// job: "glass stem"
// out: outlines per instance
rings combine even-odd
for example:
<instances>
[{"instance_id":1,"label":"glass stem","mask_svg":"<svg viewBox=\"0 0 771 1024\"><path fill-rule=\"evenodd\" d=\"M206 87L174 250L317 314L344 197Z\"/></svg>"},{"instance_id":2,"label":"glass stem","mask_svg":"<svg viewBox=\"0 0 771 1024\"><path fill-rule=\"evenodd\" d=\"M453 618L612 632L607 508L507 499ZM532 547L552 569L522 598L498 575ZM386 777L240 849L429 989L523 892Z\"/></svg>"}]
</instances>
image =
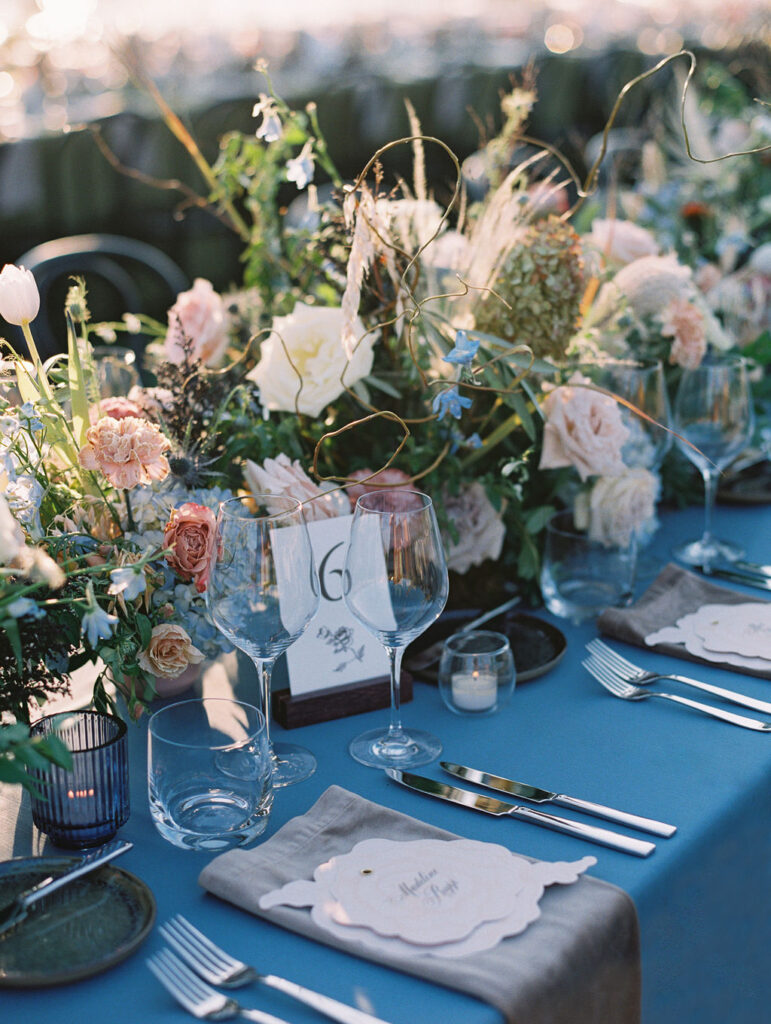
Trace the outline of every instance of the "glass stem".
<instances>
[{"instance_id":1,"label":"glass stem","mask_svg":"<svg viewBox=\"0 0 771 1024\"><path fill-rule=\"evenodd\" d=\"M271 709L271 679L275 659L262 660L257 658L252 658L254 664L258 674L258 681L260 697L260 708L265 719L266 737L272 756L274 757L270 733Z\"/></svg>"},{"instance_id":2,"label":"glass stem","mask_svg":"<svg viewBox=\"0 0 771 1024\"><path fill-rule=\"evenodd\" d=\"M712 515L716 497L718 473L711 469L706 469L702 471L705 490L705 511L704 532L702 540L703 545L708 546L712 541Z\"/></svg>"},{"instance_id":3,"label":"glass stem","mask_svg":"<svg viewBox=\"0 0 771 1024\"><path fill-rule=\"evenodd\" d=\"M401 705L400 681L401 665L404 647L394 647L386 646L390 665L390 685L391 703L390 720L388 734L388 740L403 740L405 736L402 726L400 705Z\"/></svg>"}]
</instances>

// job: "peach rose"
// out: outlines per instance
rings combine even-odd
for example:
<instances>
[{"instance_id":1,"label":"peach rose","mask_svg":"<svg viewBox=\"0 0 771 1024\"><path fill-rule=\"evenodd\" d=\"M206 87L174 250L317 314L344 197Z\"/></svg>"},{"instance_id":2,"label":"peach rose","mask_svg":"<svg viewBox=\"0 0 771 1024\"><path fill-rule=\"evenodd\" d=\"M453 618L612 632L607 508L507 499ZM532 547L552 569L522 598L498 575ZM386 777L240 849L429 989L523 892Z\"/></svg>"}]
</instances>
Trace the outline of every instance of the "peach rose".
<instances>
[{"instance_id":1,"label":"peach rose","mask_svg":"<svg viewBox=\"0 0 771 1024\"><path fill-rule=\"evenodd\" d=\"M192 289L179 294L168 314L169 329L164 344L164 352L168 361L178 365L185 361L185 342L191 345L190 358L214 367L221 361L228 344L227 321L225 303L207 279L197 278Z\"/></svg>"},{"instance_id":2,"label":"peach rose","mask_svg":"<svg viewBox=\"0 0 771 1024\"><path fill-rule=\"evenodd\" d=\"M87 444L79 451L79 461L87 470L100 470L115 487L128 489L137 485L165 479L169 472L169 464L163 453L171 447L168 440L157 427L144 419L130 416L120 420L107 416L100 419L86 431Z\"/></svg>"},{"instance_id":3,"label":"peach rose","mask_svg":"<svg viewBox=\"0 0 771 1024\"><path fill-rule=\"evenodd\" d=\"M204 655L192 643L190 636L181 626L170 623L164 623L153 627L150 641L146 649L140 652L137 659L139 666L145 671L159 678L174 678L180 675L192 664L197 664L204 660Z\"/></svg>"},{"instance_id":4,"label":"peach rose","mask_svg":"<svg viewBox=\"0 0 771 1024\"><path fill-rule=\"evenodd\" d=\"M649 231L629 221L612 219L598 219L593 220L591 232L587 238L612 263L625 265L643 257L658 255L658 243Z\"/></svg>"},{"instance_id":5,"label":"peach rose","mask_svg":"<svg viewBox=\"0 0 771 1024\"><path fill-rule=\"evenodd\" d=\"M198 592L204 592L208 583L216 534L216 518L212 510L205 506L191 502L187 502L172 510L164 532L164 546L174 550L167 556L167 561L171 568L185 581L193 581Z\"/></svg>"},{"instance_id":6,"label":"peach rose","mask_svg":"<svg viewBox=\"0 0 771 1024\"><path fill-rule=\"evenodd\" d=\"M445 537L448 569L464 575L472 566L478 566L488 559L497 559L500 555L505 537L505 527L500 513L492 505L482 484L476 482L462 489L458 495L446 495L444 501L447 517L454 525L458 535L457 541L453 541L449 535Z\"/></svg>"},{"instance_id":7,"label":"peach rose","mask_svg":"<svg viewBox=\"0 0 771 1024\"><path fill-rule=\"evenodd\" d=\"M570 385L591 383L578 372L573 374L568 384L553 389L543 401L543 410L546 417L541 458L539 468L544 469L574 466L583 480L592 475L615 476L624 470L621 451L629 435L629 429L623 424L620 410L615 400L590 388Z\"/></svg>"},{"instance_id":8,"label":"peach rose","mask_svg":"<svg viewBox=\"0 0 771 1024\"><path fill-rule=\"evenodd\" d=\"M304 516L307 522L348 514L350 510L348 500L344 493L330 484L320 487L307 476L298 459L293 461L284 453L280 453L275 459L267 458L262 466L247 458L243 472L246 485L253 494L274 494L288 496L302 503Z\"/></svg>"},{"instance_id":9,"label":"peach rose","mask_svg":"<svg viewBox=\"0 0 771 1024\"><path fill-rule=\"evenodd\" d=\"M694 369L699 366L706 352L707 344L704 317L697 307L684 298L674 298L662 313L662 334L666 337L673 337L674 339L670 352L669 361L686 369Z\"/></svg>"}]
</instances>

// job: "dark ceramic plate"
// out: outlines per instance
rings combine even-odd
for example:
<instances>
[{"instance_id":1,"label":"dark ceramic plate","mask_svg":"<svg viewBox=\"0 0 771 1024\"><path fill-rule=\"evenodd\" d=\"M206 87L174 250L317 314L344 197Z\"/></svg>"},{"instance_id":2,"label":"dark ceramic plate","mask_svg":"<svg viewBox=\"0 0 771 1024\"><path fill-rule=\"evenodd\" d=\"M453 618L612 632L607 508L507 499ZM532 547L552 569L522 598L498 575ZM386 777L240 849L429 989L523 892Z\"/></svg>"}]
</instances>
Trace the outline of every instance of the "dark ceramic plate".
<instances>
[{"instance_id":1,"label":"dark ceramic plate","mask_svg":"<svg viewBox=\"0 0 771 1024\"><path fill-rule=\"evenodd\" d=\"M529 613L513 611L485 623L479 628L503 633L509 639L517 671L516 678L517 683L525 682L543 675L557 665L563 658L567 648L567 641L564 635L556 626ZM424 645L414 650L412 644L405 654L404 667L418 678L433 682L437 681L439 650L433 652ZM463 613L455 610L446 617L442 616L433 629L430 638L432 645L448 637L480 614L478 609Z\"/></svg>"},{"instance_id":2,"label":"dark ceramic plate","mask_svg":"<svg viewBox=\"0 0 771 1024\"><path fill-rule=\"evenodd\" d=\"M729 470L721 479L718 492L718 500L727 504L744 505L771 504L771 460L766 459L737 474L731 474Z\"/></svg>"},{"instance_id":3,"label":"dark ceramic plate","mask_svg":"<svg viewBox=\"0 0 771 1024\"><path fill-rule=\"evenodd\" d=\"M126 871L108 864L78 879L42 900L23 922L0 937L0 987L40 987L76 981L108 969L130 955L142 942L152 928L156 911L153 895L145 883ZM43 857L39 858L20 858L0 863L0 907L5 907L20 893L50 875L59 874L73 864L69 857Z\"/></svg>"}]
</instances>

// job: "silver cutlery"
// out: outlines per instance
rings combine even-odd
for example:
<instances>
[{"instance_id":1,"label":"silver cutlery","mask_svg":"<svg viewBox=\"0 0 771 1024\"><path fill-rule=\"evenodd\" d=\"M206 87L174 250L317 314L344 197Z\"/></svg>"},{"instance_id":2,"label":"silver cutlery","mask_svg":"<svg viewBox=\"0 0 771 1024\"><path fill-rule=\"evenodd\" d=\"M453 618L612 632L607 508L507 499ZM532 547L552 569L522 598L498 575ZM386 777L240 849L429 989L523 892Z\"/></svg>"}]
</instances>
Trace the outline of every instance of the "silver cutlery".
<instances>
[{"instance_id":1,"label":"silver cutlery","mask_svg":"<svg viewBox=\"0 0 771 1024\"><path fill-rule=\"evenodd\" d=\"M676 826L615 809L593 802L549 791L475 769L442 760L439 765L448 773L476 784L526 800L538 803L549 803L569 808L665 837L671 837L676 831Z\"/></svg>"},{"instance_id":2,"label":"silver cutlery","mask_svg":"<svg viewBox=\"0 0 771 1024\"><path fill-rule=\"evenodd\" d=\"M343 1024L386 1024L371 1014L277 976L259 973L255 968L229 955L190 923L181 915L177 914L159 929L177 954L183 958L201 978L214 985L227 988L240 986L256 981L277 990L294 999L312 1007L320 1013Z\"/></svg>"},{"instance_id":3,"label":"silver cutlery","mask_svg":"<svg viewBox=\"0 0 771 1024\"><path fill-rule=\"evenodd\" d=\"M771 565L766 565L754 563L741 559L732 563L733 566L740 570L767 578L771 578Z\"/></svg>"},{"instance_id":4,"label":"silver cutlery","mask_svg":"<svg viewBox=\"0 0 771 1024\"><path fill-rule=\"evenodd\" d=\"M0 914L0 935L21 923L27 916L37 902L82 876L91 872L131 849L133 843L114 840L82 857L75 866L59 875L51 875L18 895Z\"/></svg>"},{"instance_id":5,"label":"silver cutlery","mask_svg":"<svg viewBox=\"0 0 771 1024\"><path fill-rule=\"evenodd\" d=\"M622 699L632 701L659 698L683 705L713 718L752 730L763 732L771 732L771 723L740 715L672 694L648 690L634 686L624 681L616 674L591 656L581 663L601 685L613 695Z\"/></svg>"},{"instance_id":6,"label":"silver cutlery","mask_svg":"<svg viewBox=\"0 0 771 1024\"><path fill-rule=\"evenodd\" d=\"M514 817L556 831L567 834L637 856L646 857L655 850L655 844L630 837L605 829L564 818L531 808L511 804L421 776L390 768L385 772L392 780L412 790L499 817Z\"/></svg>"},{"instance_id":7,"label":"silver cutlery","mask_svg":"<svg viewBox=\"0 0 771 1024\"><path fill-rule=\"evenodd\" d=\"M701 682L690 677L672 673L658 673L646 670L623 657L600 640L596 638L585 646L597 663L604 664L624 681L634 685L643 685L663 679L670 679L720 698L727 701L762 713L771 714L771 703L713 685Z\"/></svg>"},{"instance_id":8,"label":"silver cutlery","mask_svg":"<svg viewBox=\"0 0 771 1024\"><path fill-rule=\"evenodd\" d=\"M239 1016L260 1024L289 1024L285 1020L268 1013L256 1009L244 1008L237 1001L218 992L200 979L177 957L169 950L165 949L146 961L150 970L176 1000L190 1013L199 1019L216 1020L224 1020Z\"/></svg>"},{"instance_id":9,"label":"silver cutlery","mask_svg":"<svg viewBox=\"0 0 771 1024\"><path fill-rule=\"evenodd\" d=\"M764 590L771 590L771 575L742 567L741 563L734 563L729 567L717 566L710 564L692 566L705 576L719 578Z\"/></svg>"}]
</instances>

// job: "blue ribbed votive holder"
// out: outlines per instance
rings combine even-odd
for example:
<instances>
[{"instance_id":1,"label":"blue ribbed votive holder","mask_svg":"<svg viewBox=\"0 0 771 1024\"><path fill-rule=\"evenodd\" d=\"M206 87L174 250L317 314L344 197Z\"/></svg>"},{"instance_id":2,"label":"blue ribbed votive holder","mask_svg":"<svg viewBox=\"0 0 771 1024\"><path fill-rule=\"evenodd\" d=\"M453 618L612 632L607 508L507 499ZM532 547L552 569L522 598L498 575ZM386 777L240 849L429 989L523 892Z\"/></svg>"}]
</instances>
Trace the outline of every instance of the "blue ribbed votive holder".
<instances>
[{"instance_id":1,"label":"blue ribbed votive holder","mask_svg":"<svg viewBox=\"0 0 771 1024\"><path fill-rule=\"evenodd\" d=\"M94 711L60 712L43 718L31 726L31 735L43 736L56 734L72 753L72 769L64 769L52 763L48 769L28 768L28 773L35 782L31 799L33 823L56 845L69 848L82 848L100 845L110 839L128 819L130 813L127 738L127 726L121 719Z\"/></svg>"}]
</instances>

